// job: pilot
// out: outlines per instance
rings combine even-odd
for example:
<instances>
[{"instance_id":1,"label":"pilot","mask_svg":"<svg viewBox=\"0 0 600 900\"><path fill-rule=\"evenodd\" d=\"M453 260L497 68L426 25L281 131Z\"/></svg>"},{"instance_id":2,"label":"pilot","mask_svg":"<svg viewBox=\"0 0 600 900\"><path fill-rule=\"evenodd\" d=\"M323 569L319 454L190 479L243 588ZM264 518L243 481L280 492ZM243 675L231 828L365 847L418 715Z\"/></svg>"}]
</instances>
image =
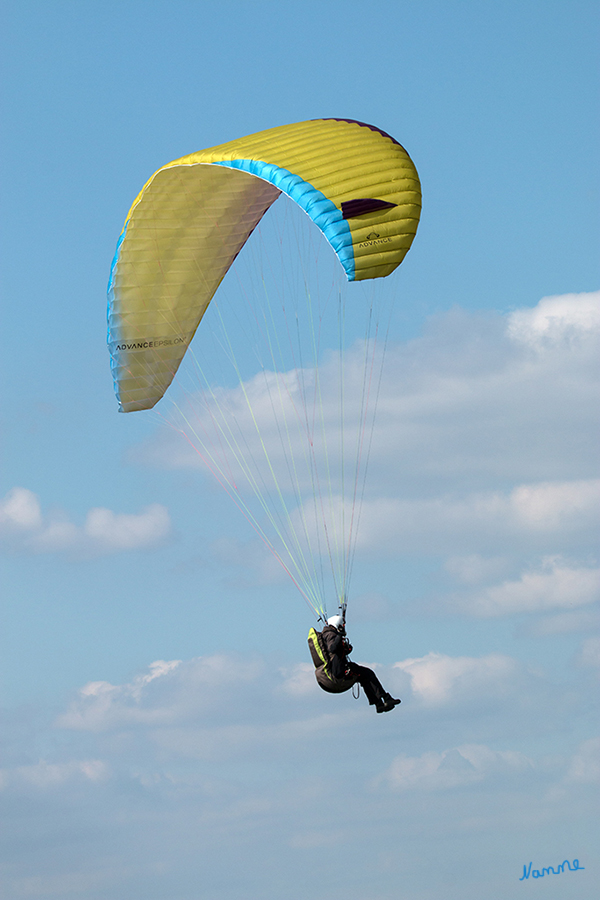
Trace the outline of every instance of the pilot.
<instances>
[{"instance_id":1,"label":"pilot","mask_svg":"<svg viewBox=\"0 0 600 900\"><path fill-rule=\"evenodd\" d=\"M344 620L342 616L336 615L329 618L321 633L312 628L309 633L309 645L316 669L315 676L321 688L330 693L343 693L357 683L362 687L370 705L375 705L377 713L392 711L401 701L392 697L385 691L374 672L370 668L356 664L347 658L353 649L346 636Z\"/></svg>"}]
</instances>

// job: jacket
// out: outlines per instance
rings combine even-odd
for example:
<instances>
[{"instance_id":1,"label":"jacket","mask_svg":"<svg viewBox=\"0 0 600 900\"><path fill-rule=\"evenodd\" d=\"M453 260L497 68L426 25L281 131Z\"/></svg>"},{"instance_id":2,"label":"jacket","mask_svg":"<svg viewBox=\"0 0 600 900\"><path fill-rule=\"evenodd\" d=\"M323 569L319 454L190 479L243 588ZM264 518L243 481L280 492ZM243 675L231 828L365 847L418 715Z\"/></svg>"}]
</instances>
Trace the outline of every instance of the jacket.
<instances>
[{"instance_id":1,"label":"jacket","mask_svg":"<svg viewBox=\"0 0 600 900\"><path fill-rule=\"evenodd\" d=\"M347 657L352 648L346 638L333 626L327 625L322 632L322 639L327 651L330 660L331 674L337 678L343 678L349 667Z\"/></svg>"}]
</instances>

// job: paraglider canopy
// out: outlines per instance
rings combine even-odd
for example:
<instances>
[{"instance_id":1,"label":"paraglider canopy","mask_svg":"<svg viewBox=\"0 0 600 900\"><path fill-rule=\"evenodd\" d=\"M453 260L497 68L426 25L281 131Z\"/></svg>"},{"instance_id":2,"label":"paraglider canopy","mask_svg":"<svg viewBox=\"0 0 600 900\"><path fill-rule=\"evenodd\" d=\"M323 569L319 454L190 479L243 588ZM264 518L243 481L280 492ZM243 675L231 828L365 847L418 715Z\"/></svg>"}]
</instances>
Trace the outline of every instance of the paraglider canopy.
<instances>
[{"instance_id":1,"label":"paraglider canopy","mask_svg":"<svg viewBox=\"0 0 600 900\"><path fill-rule=\"evenodd\" d=\"M333 248L350 282L387 276L402 262L416 234L421 204L420 184L414 164L402 146L391 136L370 125L346 119L319 119L271 129L180 158L160 168L148 181L132 205L118 243L109 281L109 350L119 409L125 412L152 408L167 390L213 295L254 228L281 192L289 196L308 214Z\"/></svg>"}]
</instances>

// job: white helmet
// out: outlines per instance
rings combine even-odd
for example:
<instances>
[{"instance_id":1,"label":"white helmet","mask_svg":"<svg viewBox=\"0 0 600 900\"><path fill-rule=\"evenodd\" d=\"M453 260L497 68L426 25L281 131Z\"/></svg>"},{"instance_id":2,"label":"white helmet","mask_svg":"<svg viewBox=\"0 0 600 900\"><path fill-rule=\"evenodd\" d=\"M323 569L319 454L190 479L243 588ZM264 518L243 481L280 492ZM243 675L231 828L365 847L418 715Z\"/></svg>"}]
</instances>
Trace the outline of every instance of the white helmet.
<instances>
[{"instance_id":1,"label":"white helmet","mask_svg":"<svg viewBox=\"0 0 600 900\"><path fill-rule=\"evenodd\" d=\"M334 627L339 630L343 630L344 626L344 622L342 616L338 615L334 615L327 619L327 624Z\"/></svg>"}]
</instances>

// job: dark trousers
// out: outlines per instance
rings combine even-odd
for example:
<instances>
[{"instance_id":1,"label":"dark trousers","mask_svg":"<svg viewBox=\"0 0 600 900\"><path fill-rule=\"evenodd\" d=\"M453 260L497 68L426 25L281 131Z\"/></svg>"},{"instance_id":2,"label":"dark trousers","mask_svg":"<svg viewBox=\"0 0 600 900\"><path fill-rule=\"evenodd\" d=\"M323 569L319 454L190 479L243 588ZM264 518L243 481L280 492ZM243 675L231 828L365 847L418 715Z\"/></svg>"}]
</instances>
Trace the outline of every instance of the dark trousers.
<instances>
[{"instance_id":1,"label":"dark trousers","mask_svg":"<svg viewBox=\"0 0 600 900\"><path fill-rule=\"evenodd\" d=\"M374 672L370 668L358 665L354 663L350 663L350 669L352 676L355 676L355 681L359 683L363 690L370 704L373 705L382 702L386 692Z\"/></svg>"}]
</instances>

